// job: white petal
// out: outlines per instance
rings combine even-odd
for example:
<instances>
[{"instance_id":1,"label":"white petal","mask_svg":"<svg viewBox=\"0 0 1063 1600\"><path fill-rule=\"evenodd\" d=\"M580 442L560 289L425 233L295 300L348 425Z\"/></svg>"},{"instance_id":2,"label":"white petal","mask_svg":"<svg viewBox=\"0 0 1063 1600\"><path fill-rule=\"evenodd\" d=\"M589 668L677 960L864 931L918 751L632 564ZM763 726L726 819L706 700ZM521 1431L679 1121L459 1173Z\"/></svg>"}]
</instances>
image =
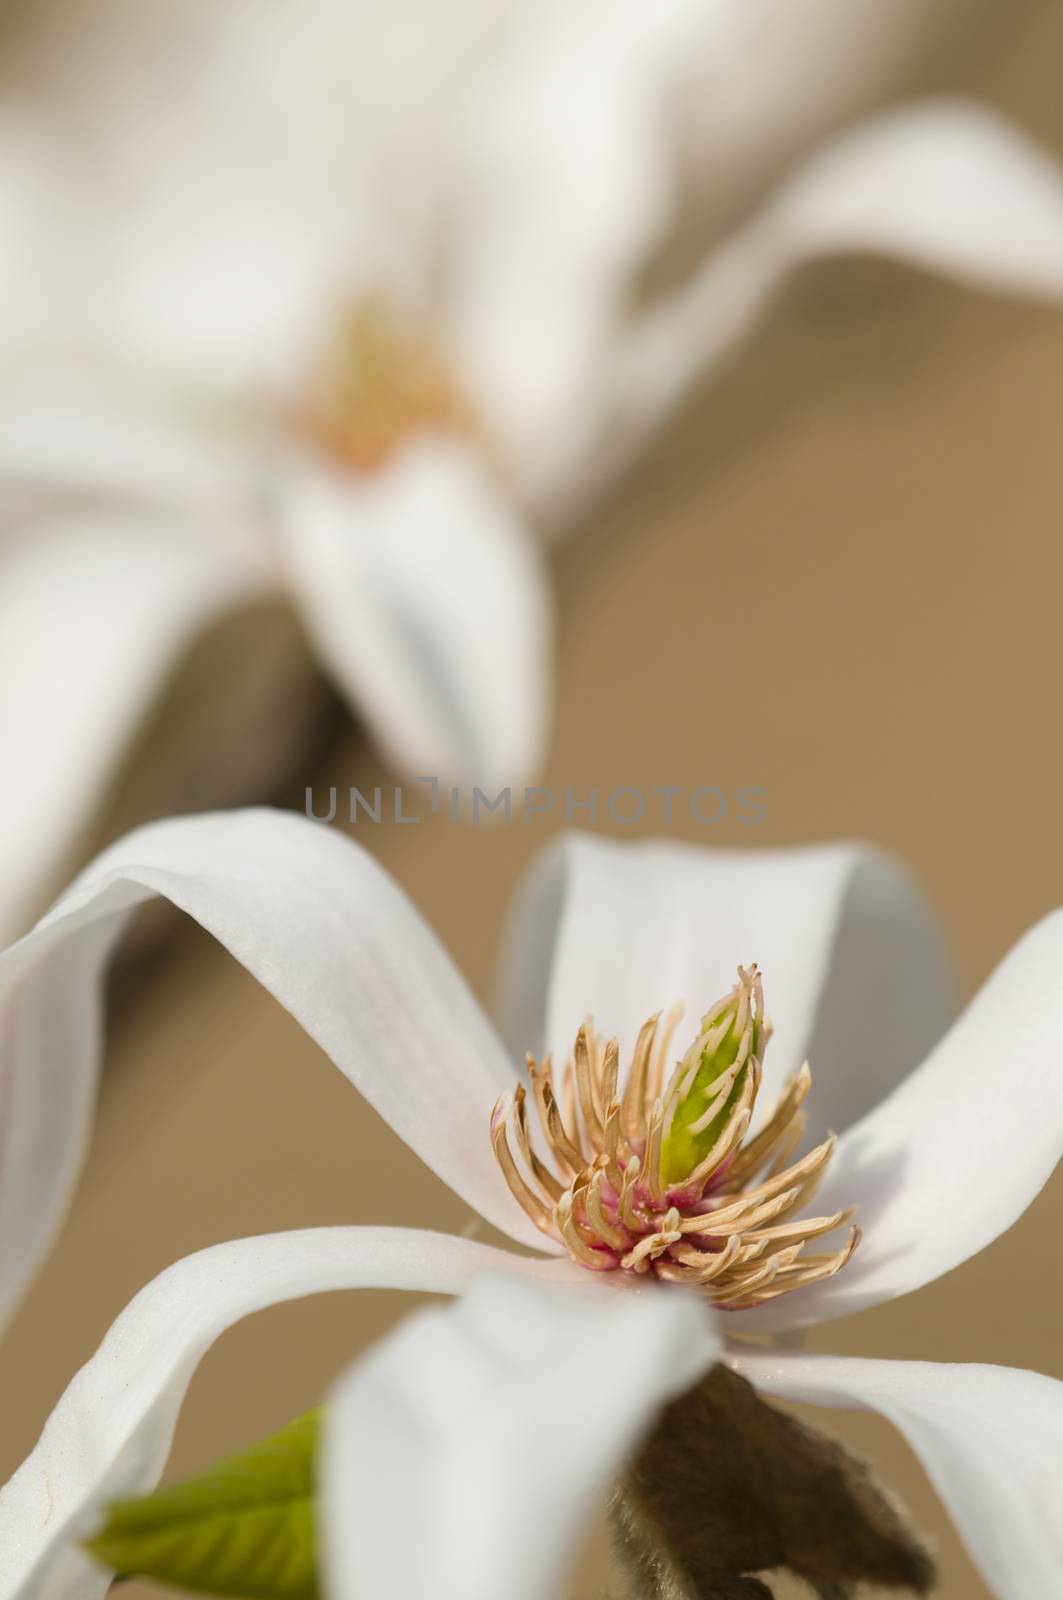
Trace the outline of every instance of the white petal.
<instances>
[{"instance_id":1,"label":"white petal","mask_svg":"<svg viewBox=\"0 0 1063 1600\"><path fill-rule=\"evenodd\" d=\"M329 1228L263 1236L221 1244L181 1260L149 1284L119 1316L95 1354L73 1379L51 1416L34 1451L0 1493L0 1598L9 1600L95 1600L109 1588L110 1576L81 1555L69 1542L92 1527L95 1513L109 1500L151 1491L165 1463L182 1401L198 1363L215 1340L240 1319L269 1306L323 1291L369 1287L455 1293L475 1274L499 1266L562 1281L579 1270L562 1263L532 1262L475 1242L413 1230L378 1228Z\"/></svg>"},{"instance_id":2,"label":"white petal","mask_svg":"<svg viewBox=\"0 0 1063 1600\"><path fill-rule=\"evenodd\" d=\"M0 370L0 502L6 523L12 521L9 506L36 515L69 507L73 495L82 503L118 502L143 518L154 508L158 521L181 514L199 530L184 534L189 541L210 542L248 563L262 562L261 540L245 529L251 470L255 464L253 433L237 425L245 419L219 413L216 402L204 408L185 392L122 370L65 359L21 358L8 353Z\"/></svg>"},{"instance_id":3,"label":"white petal","mask_svg":"<svg viewBox=\"0 0 1063 1600\"><path fill-rule=\"evenodd\" d=\"M52 28L21 52L12 92L0 101L0 237L4 294L0 333L8 344L30 340L103 349L201 380L234 383L287 377L319 330L319 317L344 289L344 265L357 235L367 256L378 249L366 132L350 117L359 100L357 40L349 6L316 4L313 27L299 26L283 7L268 13L231 0L218 4L160 5L149 14L120 0L100 0L62 29Z\"/></svg>"},{"instance_id":4,"label":"white petal","mask_svg":"<svg viewBox=\"0 0 1063 1600\"><path fill-rule=\"evenodd\" d=\"M0 956L0 1255L0 1312L9 1311L59 1222L81 1161L98 1062L101 983L106 963L132 908L160 894L196 919L285 1006L403 1139L486 1218L526 1243L544 1244L514 1202L496 1168L486 1131L492 1103L513 1075L503 1047L447 956L408 901L365 851L330 828L278 812L252 810L151 824L119 841L86 870L32 934Z\"/></svg>"},{"instance_id":5,"label":"white petal","mask_svg":"<svg viewBox=\"0 0 1063 1600\"><path fill-rule=\"evenodd\" d=\"M879 252L986 288L1056 297L1063 293L1063 173L1058 165L999 116L964 102L941 101L905 108L875 118L838 137L807 161L753 221L720 245L684 288L656 303L616 339L603 377L593 460L574 487L584 498L606 478L629 466L632 455L693 385L707 382L729 360L792 270L813 258L849 252ZM576 504L563 476L550 488L558 500L553 513Z\"/></svg>"},{"instance_id":6,"label":"white petal","mask_svg":"<svg viewBox=\"0 0 1063 1600\"><path fill-rule=\"evenodd\" d=\"M291 475L278 508L289 571L308 631L339 684L369 721L380 744L404 771L497 786L529 778L540 760L545 729L550 644L549 603L542 565L529 536L469 448L440 440L412 447L375 474L353 481L309 469Z\"/></svg>"},{"instance_id":7,"label":"white petal","mask_svg":"<svg viewBox=\"0 0 1063 1600\"><path fill-rule=\"evenodd\" d=\"M1022 1600L1063 1593L1063 1527L1059 1515L1060 1488L1063 1483L1063 1384L1036 1373L984 1365L869 1360L788 1354L743 1355L734 1364L766 1394L825 1406L876 1410L892 1420L915 1450L993 1593L1001 1600Z\"/></svg>"},{"instance_id":8,"label":"white petal","mask_svg":"<svg viewBox=\"0 0 1063 1600\"><path fill-rule=\"evenodd\" d=\"M845 1127L878 1100L939 1036L949 1019L947 970L934 926L908 878L894 862L870 850L844 845L788 850L715 851L661 840L624 844L577 834L546 852L532 872L517 907L507 958L505 1024L514 1052L547 1047L563 1057L570 1051L578 1025L590 1013L606 1036L618 1035L625 1060L644 1019L681 1001L685 1009L676 1044L694 1036L701 1014L733 985L737 965L756 961L764 970L766 1006L776 1030L766 1054L764 1103L807 1055L811 1059L815 1085L808 1109L817 1126Z\"/></svg>"},{"instance_id":9,"label":"white petal","mask_svg":"<svg viewBox=\"0 0 1063 1600\"><path fill-rule=\"evenodd\" d=\"M0 741L7 779L0 790L0 943L6 943L29 926L69 865L67 856L104 793L117 764L176 660L212 619L257 594L264 579L255 567L208 537L196 538L155 510L136 517L111 510L77 515L61 507L43 530L29 523L22 533L0 532Z\"/></svg>"},{"instance_id":10,"label":"white petal","mask_svg":"<svg viewBox=\"0 0 1063 1600\"><path fill-rule=\"evenodd\" d=\"M786 0L658 0L587 0L577 8L558 0L543 0L512 20L509 42L467 113L465 176L458 193L465 225L457 237L453 316L460 350L491 414L508 439L524 489L537 497L568 498L599 474L598 449L612 452L612 363L629 330L633 305L645 304L647 270L684 214L712 249L735 219L754 210L768 186L812 145L875 100L919 37L938 28L957 0L871 0L855 8L844 0L804 0L798 16ZM735 306L731 295L720 293L714 322L721 335ZM703 351L677 344L672 353L681 371ZM636 381L628 403L639 405Z\"/></svg>"},{"instance_id":11,"label":"white petal","mask_svg":"<svg viewBox=\"0 0 1063 1600\"><path fill-rule=\"evenodd\" d=\"M162 0L148 9L126 0L94 0L59 28L47 17L21 16L8 93L0 99L0 339L69 342L131 353L146 363L219 383L285 382L295 376L334 310L365 290L422 287L436 263L434 223L455 162L451 128L514 10L513 3L381 4L379 0L313 0L297 10L230 0Z\"/></svg>"},{"instance_id":12,"label":"white petal","mask_svg":"<svg viewBox=\"0 0 1063 1600\"><path fill-rule=\"evenodd\" d=\"M760 1325L815 1321L852 1312L915 1289L961 1264L1009 1228L1033 1200L1063 1155L1063 999L1058 978L1063 967L1063 913L1056 913L1033 929L1014 948L927 1060L884 1101L843 1135L815 1205L818 1211L856 1203L865 1238L852 1261L835 1279L781 1300L760 1317Z\"/></svg>"},{"instance_id":13,"label":"white petal","mask_svg":"<svg viewBox=\"0 0 1063 1600\"><path fill-rule=\"evenodd\" d=\"M465 227L457 238L452 313L461 358L495 426L501 429L523 484L534 489L542 477L564 473L583 456L600 366L633 280L669 217L678 142L669 112L704 27L704 0L670 0L648 7L635 0L570 6L551 0L515 18L508 45L469 111L462 204Z\"/></svg>"},{"instance_id":14,"label":"white petal","mask_svg":"<svg viewBox=\"0 0 1063 1600\"><path fill-rule=\"evenodd\" d=\"M697 198L699 226L715 238L739 216L750 213L770 188L794 168L812 148L890 94L927 47L967 31L968 0L814 0L804 0L798 11L785 0L748 0L739 8L723 0L700 0L695 6L700 34L679 84L677 127L685 137L681 152L688 166L687 183Z\"/></svg>"},{"instance_id":15,"label":"white petal","mask_svg":"<svg viewBox=\"0 0 1063 1600\"><path fill-rule=\"evenodd\" d=\"M881 251L987 287L1057 297L1063 293L1063 174L1058 164L998 115L971 103L942 101L901 109L877 118L835 142L811 161L773 206L765 222L792 255L853 250Z\"/></svg>"},{"instance_id":16,"label":"white petal","mask_svg":"<svg viewBox=\"0 0 1063 1600\"><path fill-rule=\"evenodd\" d=\"M555 1600L575 1544L599 1494L660 1406L692 1384L712 1364L719 1347L704 1307L694 1297L652 1289L640 1294L610 1294L601 1286L550 1288L495 1276L477 1282L454 1308L417 1313L344 1379L329 1409L323 1471L327 1594L334 1600L371 1600L386 1594L404 1600L429 1594L439 1600Z\"/></svg>"}]
</instances>

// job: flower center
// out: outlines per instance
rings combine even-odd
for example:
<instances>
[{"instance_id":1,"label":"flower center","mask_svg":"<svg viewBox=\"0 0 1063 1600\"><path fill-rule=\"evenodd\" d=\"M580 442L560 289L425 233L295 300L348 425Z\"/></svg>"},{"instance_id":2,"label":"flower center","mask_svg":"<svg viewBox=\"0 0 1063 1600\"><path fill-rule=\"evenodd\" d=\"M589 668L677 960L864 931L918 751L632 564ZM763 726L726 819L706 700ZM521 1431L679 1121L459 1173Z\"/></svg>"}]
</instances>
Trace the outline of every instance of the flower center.
<instances>
[{"instance_id":1,"label":"flower center","mask_svg":"<svg viewBox=\"0 0 1063 1600\"><path fill-rule=\"evenodd\" d=\"M532 1144L524 1085L498 1099L491 1118L492 1147L513 1194L540 1230L564 1243L574 1260L593 1270L623 1270L699 1287L718 1305L745 1310L832 1275L847 1263L860 1240L857 1227L834 1253L808 1252L809 1243L851 1221L852 1210L824 1216L803 1217L835 1148L833 1135L798 1159L792 1159L805 1131L804 1101L813 1081L807 1063L790 1080L768 1118L752 1137L747 1136L761 1079L761 1061L771 1030L764 1014L761 976L755 967L741 969L736 987L705 1015L698 1035L665 1084L665 1067L678 1013L651 1016L639 1032L625 1086L619 1090L619 1049L616 1039L602 1044L589 1020L581 1028L556 1090L551 1060L527 1062L532 1097L552 1167L542 1160Z\"/></svg>"},{"instance_id":2,"label":"flower center","mask_svg":"<svg viewBox=\"0 0 1063 1600\"><path fill-rule=\"evenodd\" d=\"M325 352L292 419L298 432L348 470L366 474L384 466L411 438L424 433L477 433L473 409L461 392L438 343L421 330L401 321L377 300L360 302L341 326L339 335Z\"/></svg>"}]
</instances>

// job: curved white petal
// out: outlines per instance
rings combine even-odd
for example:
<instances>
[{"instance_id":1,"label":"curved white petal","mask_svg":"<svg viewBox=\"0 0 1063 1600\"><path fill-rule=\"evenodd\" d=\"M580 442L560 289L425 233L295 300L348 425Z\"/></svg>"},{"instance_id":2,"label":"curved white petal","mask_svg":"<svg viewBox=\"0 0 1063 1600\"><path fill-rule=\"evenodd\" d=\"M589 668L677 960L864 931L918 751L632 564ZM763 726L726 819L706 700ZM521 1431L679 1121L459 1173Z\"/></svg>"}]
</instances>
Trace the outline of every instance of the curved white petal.
<instances>
[{"instance_id":1,"label":"curved white petal","mask_svg":"<svg viewBox=\"0 0 1063 1600\"><path fill-rule=\"evenodd\" d=\"M723 0L702 0L695 6L701 35L678 82L678 123L704 230L716 235L746 212L814 146L896 91L898 81L926 47L954 35L964 44L973 24L981 24L990 13L1006 14L1005 0L856 0L805 0L798 11L785 0L748 0L739 8Z\"/></svg>"},{"instance_id":2,"label":"curved white petal","mask_svg":"<svg viewBox=\"0 0 1063 1600\"><path fill-rule=\"evenodd\" d=\"M1063 1154L1063 1053L1063 913L1057 912L1030 931L1014 948L924 1063L880 1104L844 1133L815 1203L818 1211L856 1203L865 1237L850 1264L834 1279L784 1298L757 1318L760 1326L816 1321L852 1312L911 1291L965 1261L1009 1228L1032 1202Z\"/></svg>"},{"instance_id":3,"label":"curved white petal","mask_svg":"<svg viewBox=\"0 0 1063 1600\"><path fill-rule=\"evenodd\" d=\"M1063 168L994 112L956 100L910 105L872 119L837 137L812 156L749 224L719 245L688 284L656 303L615 338L600 383L602 399L592 423L593 461L583 466L577 489L583 496L630 462L632 454L692 386L706 382L728 361L792 271L810 259L849 252L883 253L988 289L1058 298L1063 292ZM547 489L563 498L572 488L562 477Z\"/></svg>"},{"instance_id":4,"label":"curved white petal","mask_svg":"<svg viewBox=\"0 0 1063 1600\"><path fill-rule=\"evenodd\" d=\"M644 1019L681 1001L686 1009L675 1040L694 1036L701 1014L734 983L736 966L756 961L764 970L766 1006L776 1030L766 1054L763 1104L807 1055L813 1066L814 1090L808 1106L814 1126L844 1128L878 1100L939 1036L949 1019L947 971L937 933L916 891L899 866L869 849L844 845L785 850L717 851L661 840L625 844L574 834L546 852L532 871L517 906L507 954L504 1014L513 1052L546 1048L566 1056L582 1019L591 1013L605 1034L619 1036L625 1060Z\"/></svg>"},{"instance_id":5,"label":"curved white petal","mask_svg":"<svg viewBox=\"0 0 1063 1600\"><path fill-rule=\"evenodd\" d=\"M77 512L60 506L43 529L28 522L23 532L0 531L0 739L5 777L0 793L0 943L8 943L34 920L69 864L67 855L100 799L128 743L177 660L212 619L251 598L262 586L263 574L207 534L197 537L156 509L137 515L111 508Z\"/></svg>"},{"instance_id":6,"label":"curved white petal","mask_svg":"<svg viewBox=\"0 0 1063 1600\"><path fill-rule=\"evenodd\" d=\"M659 0L587 0L577 8L558 0L542 0L514 18L509 39L466 116L466 144L452 302L457 342L474 383L509 441L521 483L536 499L567 500L599 473L598 448L612 452L613 357L631 329L632 306L644 304L647 270L685 217L710 251L809 147L876 102L916 44L956 19L962 0L804 0L799 12L785 0ZM722 294L715 312L720 337L725 329L733 298ZM672 354L683 370L698 353L677 344ZM628 402L639 405L635 382Z\"/></svg>"},{"instance_id":7,"label":"curved white petal","mask_svg":"<svg viewBox=\"0 0 1063 1600\"><path fill-rule=\"evenodd\" d=\"M1001 1600L1022 1600L1063 1593L1063 1527L1058 1512L1063 1478L1063 1383L1036 1373L978 1364L942 1364L768 1353L741 1355L733 1364L766 1394L825 1406L876 1410L894 1422L915 1450L993 1593Z\"/></svg>"},{"instance_id":8,"label":"curved white petal","mask_svg":"<svg viewBox=\"0 0 1063 1600\"><path fill-rule=\"evenodd\" d=\"M325 1228L239 1240L212 1247L177 1262L142 1290L116 1320L97 1351L73 1379L48 1421L34 1451L0 1493L0 1597L4 1600L94 1600L106 1592L111 1578L71 1546L107 1500L149 1492L163 1469L183 1399L196 1367L213 1342L238 1320L274 1304L325 1291L371 1287L458 1293L475 1274L496 1267L562 1281L579 1270L563 1264L528 1260L472 1241L413 1230L378 1228Z\"/></svg>"},{"instance_id":9,"label":"curved white petal","mask_svg":"<svg viewBox=\"0 0 1063 1600\"><path fill-rule=\"evenodd\" d=\"M763 223L790 256L850 250L881 251L972 282L1009 291L1059 297L1063 292L1063 168L992 110L958 101L938 101L901 108L868 122L831 144L805 166L770 209Z\"/></svg>"},{"instance_id":10,"label":"curved white petal","mask_svg":"<svg viewBox=\"0 0 1063 1600\"><path fill-rule=\"evenodd\" d=\"M59 1223L77 1172L88 1126L99 1053L101 982L108 958L133 907L161 895L198 921L279 1000L412 1148L484 1216L520 1241L544 1246L508 1193L491 1152L486 1126L493 1100L511 1080L511 1065L496 1035L438 942L396 886L362 848L324 826L278 812L248 811L167 821L137 830L106 851L83 873L32 933L0 957L0 1313L10 1309Z\"/></svg>"},{"instance_id":11,"label":"curved white petal","mask_svg":"<svg viewBox=\"0 0 1063 1600\"><path fill-rule=\"evenodd\" d=\"M283 547L295 595L314 643L342 689L364 713L378 741L404 771L497 786L531 777L543 750L548 694L550 633L549 603L543 567L532 541L470 448L439 439L408 448L377 472L352 480L309 468L289 475L277 507Z\"/></svg>"},{"instance_id":12,"label":"curved white petal","mask_svg":"<svg viewBox=\"0 0 1063 1600\"><path fill-rule=\"evenodd\" d=\"M720 1347L705 1309L694 1297L652 1289L640 1294L608 1294L597 1284L561 1289L494 1276L475 1283L456 1307L417 1313L343 1380L328 1412L323 1469L326 1593L334 1600L372 1600L385 1594L404 1600L429 1594L439 1600L553 1600L561 1591L565 1569L598 1495L660 1406L692 1384L713 1363Z\"/></svg>"}]
</instances>

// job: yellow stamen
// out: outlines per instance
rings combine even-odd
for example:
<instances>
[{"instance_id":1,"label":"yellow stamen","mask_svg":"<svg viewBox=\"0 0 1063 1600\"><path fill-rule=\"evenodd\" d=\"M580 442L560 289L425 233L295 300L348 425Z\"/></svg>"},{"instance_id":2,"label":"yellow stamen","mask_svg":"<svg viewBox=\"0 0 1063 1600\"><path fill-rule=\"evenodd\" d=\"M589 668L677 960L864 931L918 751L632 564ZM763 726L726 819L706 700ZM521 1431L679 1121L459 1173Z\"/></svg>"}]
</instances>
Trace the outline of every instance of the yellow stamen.
<instances>
[{"instance_id":1,"label":"yellow stamen","mask_svg":"<svg viewBox=\"0 0 1063 1600\"><path fill-rule=\"evenodd\" d=\"M492 1145L510 1191L538 1228L560 1241L576 1261L596 1271L621 1270L697 1287L720 1306L745 1310L821 1281L845 1267L860 1239L853 1227L844 1246L828 1254L808 1253L808 1244L851 1221L851 1211L802 1217L836 1148L833 1134L794 1161L804 1133L811 1073L806 1063L786 1086L775 1108L754 1136L747 1136L762 1077L760 1055L771 1032L764 1016L759 972L740 969L737 988L703 1017L698 1038L664 1084L670 1040L679 1012L652 1016L639 1031L626 1084L620 1088L618 1041L603 1042L589 1019L580 1029L562 1081L563 1110L555 1095L551 1063L528 1057L528 1073L548 1166L534 1146L525 1087L499 1099L491 1119ZM680 1138L665 1150L677 1112L682 1115ZM686 1150L689 1171L677 1164Z\"/></svg>"}]
</instances>

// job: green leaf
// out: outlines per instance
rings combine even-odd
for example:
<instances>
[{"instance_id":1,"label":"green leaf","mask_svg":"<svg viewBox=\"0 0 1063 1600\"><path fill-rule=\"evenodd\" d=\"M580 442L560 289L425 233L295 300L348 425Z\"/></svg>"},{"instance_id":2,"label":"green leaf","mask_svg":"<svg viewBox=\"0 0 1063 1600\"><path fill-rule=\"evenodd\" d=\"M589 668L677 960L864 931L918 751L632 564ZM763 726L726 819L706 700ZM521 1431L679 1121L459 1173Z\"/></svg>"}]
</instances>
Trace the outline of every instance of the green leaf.
<instances>
[{"instance_id":1,"label":"green leaf","mask_svg":"<svg viewBox=\"0 0 1063 1600\"><path fill-rule=\"evenodd\" d=\"M146 1497L112 1504L103 1530L84 1545L91 1556L123 1577L145 1577L172 1587L243 1600L318 1600L315 1541L315 1458L319 1429L319 1412L311 1412L258 1445L215 1466L198 1477Z\"/></svg>"}]
</instances>

